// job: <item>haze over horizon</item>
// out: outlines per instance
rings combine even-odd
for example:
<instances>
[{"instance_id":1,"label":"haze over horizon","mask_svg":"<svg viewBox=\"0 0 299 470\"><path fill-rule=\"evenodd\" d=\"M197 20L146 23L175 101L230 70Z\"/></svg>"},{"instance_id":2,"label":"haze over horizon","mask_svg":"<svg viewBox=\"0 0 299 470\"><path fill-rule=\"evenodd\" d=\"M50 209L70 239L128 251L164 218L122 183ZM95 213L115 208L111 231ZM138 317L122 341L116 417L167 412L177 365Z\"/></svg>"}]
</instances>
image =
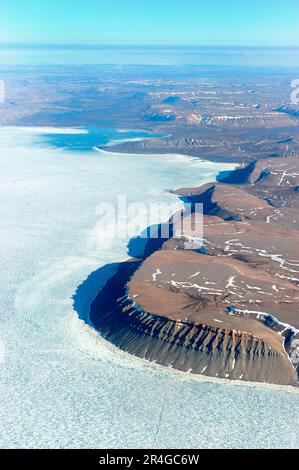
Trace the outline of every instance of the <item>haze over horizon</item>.
<instances>
[{"instance_id":1,"label":"haze over horizon","mask_svg":"<svg viewBox=\"0 0 299 470\"><path fill-rule=\"evenodd\" d=\"M2 0L0 7L0 43L8 44L83 45L114 46L120 45L127 46L217 46L221 45L234 46L274 47L279 46L299 46L299 31L298 27L299 7L297 0L278 0L274 3L270 0L253 0L245 5L236 0L215 0L212 5L202 1L186 0L164 0L162 4L155 1L141 0L114 0L110 2L93 0L86 1L77 0L75 5L71 0L67 0L62 3L57 0L29 0L25 3L20 0Z\"/></svg>"}]
</instances>

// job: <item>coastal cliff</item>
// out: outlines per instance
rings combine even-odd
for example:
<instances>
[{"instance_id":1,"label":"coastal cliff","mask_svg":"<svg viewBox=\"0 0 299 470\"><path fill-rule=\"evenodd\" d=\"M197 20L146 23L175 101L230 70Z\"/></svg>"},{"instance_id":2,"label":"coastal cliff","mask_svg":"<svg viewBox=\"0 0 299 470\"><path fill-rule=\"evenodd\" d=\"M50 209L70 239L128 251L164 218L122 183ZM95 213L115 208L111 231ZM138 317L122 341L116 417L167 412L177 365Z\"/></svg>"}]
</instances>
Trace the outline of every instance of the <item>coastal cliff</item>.
<instances>
[{"instance_id":1,"label":"coastal cliff","mask_svg":"<svg viewBox=\"0 0 299 470\"><path fill-rule=\"evenodd\" d=\"M132 302L124 301L115 309L104 313L98 324L101 334L118 347L129 353L150 361L185 372L235 380L294 385L298 382L296 373L283 348L283 343L271 338L267 341L261 337L256 337L248 333L201 324L175 321L143 311Z\"/></svg>"},{"instance_id":2,"label":"coastal cliff","mask_svg":"<svg viewBox=\"0 0 299 470\"><path fill-rule=\"evenodd\" d=\"M192 237L187 232L177 238L173 235L145 258L120 264L117 274L109 280L93 302L90 312L91 321L103 337L125 351L145 359L186 372L228 379L290 385L298 385L299 345L299 235L298 218L299 198L298 187L299 161L295 157L255 162L238 169L220 183L211 183L198 188L183 188L174 192L186 202L201 202L204 206L202 247L192 246Z\"/></svg>"}]
</instances>

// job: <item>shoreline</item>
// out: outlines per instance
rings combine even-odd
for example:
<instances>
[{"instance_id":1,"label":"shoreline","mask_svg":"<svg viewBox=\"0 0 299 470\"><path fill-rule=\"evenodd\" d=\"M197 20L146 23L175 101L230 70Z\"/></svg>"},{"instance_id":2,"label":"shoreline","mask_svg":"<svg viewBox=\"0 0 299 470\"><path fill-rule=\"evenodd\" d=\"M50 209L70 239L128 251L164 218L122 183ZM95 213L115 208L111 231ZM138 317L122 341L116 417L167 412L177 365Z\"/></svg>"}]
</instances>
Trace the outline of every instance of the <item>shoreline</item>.
<instances>
[{"instance_id":1,"label":"shoreline","mask_svg":"<svg viewBox=\"0 0 299 470\"><path fill-rule=\"evenodd\" d=\"M114 141L113 145L108 145L100 146L96 147L96 151L103 151L108 153L124 155L133 155L145 157L150 156L169 156L178 157L197 160L210 163L215 163L230 164L235 165L235 169L239 167L250 162L250 158L248 158L241 160L239 156L220 156L214 157L207 155L199 155L195 152L192 156L189 149L184 153L183 149L177 150L172 151L169 149L163 152L161 148L154 149L131 148L126 148L126 144L135 143L139 143L144 141L148 141L152 140L152 136L147 138L138 138L138 140L126 139L126 142L120 143L118 141Z\"/></svg>"},{"instance_id":2,"label":"shoreline","mask_svg":"<svg viewBox=\"0 0 299 470\"><path fill-rule=\"evenodd\" d=\"M214 376L207 376L203 374L191 372L187 370L174 367L170 364L163 363L154 355L152 359L142 355L144 351L139 344L146 342L147 337L146 333L132 331L132 325L127 325L127 318L123 319L123 306L127 307L129 299L126 285L145 260L128 260L118 263L118 268L117 273L108 278L91 303L89 311L89 322L83 319L87 325L102 338L118 350L141 360L146 364L151 364L172 373L175 372L181 375L187 379L200 378L207 381L214 380L223 383L258 386L266 387L285 388L298 391L298 386L268 382L264 383L257 381L245 381L234 379L229 381L227 378ZM175 328L177 323L173 320L169 320L154 313L149 313L149 317L155 317L156 322L162 322L163 325L170 324ZM124 303L118 304L119 298L124 299ZM186 326L192 326L192 324L182 323ZM139 351L135 350L137 344ZM131 264L135 266L125 266Z\"/></svg>"},{"instance_id":3,"label":"shoreline","mask_svg":"<svg viewBox=\"0 0 299 470\"><path fill-rule=\"evenodd\" d=\"M86 335L94 342L96 348L97 342L103 342L108 351L110 351L116 356L116 360L122 361L125 360L126 367L147 369L153 374L157 373L169 376L175 376L183 382L208 383L213 383L220 386L239 387L253 388L262 390L286 392L294 394L298 394L299 388L289 385L281 385L269 383L255 382L245 382L241 380L228 380L222 378L189 373L161 365L157 363L131 354L123 350L116 346L110 341L101 336L97 330L83 319L76 315L76 320L83 323Z\"/></svg>"},{"instance_id":4,"label":"shoreline","mask_svg":"<svg viewBox=\"0 0 299 470\"><path fill-rule=\"evenodd\" d=\"M129 257L129 256L121 261L117 261L113 263L106 264L90 274L78 287L72 298L73 299L74 307L79 319L83 321L90 328L98 334L100 333L90 320L90 309L92 304L100 293L107 283L113 279L116 273L111 273L111 277L107 276L106 269L109 273L109 268L116 269L116 266L120 266L125 263L132 261L135 258ZM83 310L78 304L77 299L81 297L81 290L86 284L90 285L90 280L96 277L96 282L99 282L98 275L101 271L100 280L103 285L94 295L90 300L88 311L86 311L86 305ZM141 155L144 157L152 157L150 153L146 154L130 153L116 151L114 148L117 143L115 140L116 144L109 146L108 144L102 147L95 148L95 151L115 154L116 153L122 154L122 156ZM210 164L214 164L212 160L206 159L199 157L177 153L165 153L159 154L162 158L165 156L177 157L183 159L192 160ZM236 163L222 161L220 158L219 162L224 164L229 163L235 167L230 170L225 170L229 173L237 169L240 165ZM179 188L175 188L171 189L165 189L165 191L175 196L175 191ZM104 340L116 347L118 351L122 351L122 350L109 341L104 338L100 335ZM222 174L223 170L221 170L216 176L215 181L216 183L218 177ZM160 221L159 227L165 223L169 221ZM131 241L139 236L139 234L128 242L128 248ZM147 257L140 258L140 263L144 261ZM161 365L160 367L167 370L167 367ZM145 361L151 364L154 363L150 361ZM133 356L141 360L138 356ZM126 353L130 356L133 354ZM179 202L181 198L177 198ZM205 184L205 181L200 184ZM91 283L94 286L92 280Z\"/></svg>"},{"instance_id":5,"label":"shoreline","mask_svg":"<svg viewBox=\"0 0 299 470\"><path fill-rule=\"evenodd\" d=\"M113 345L129 354L140 358L150 362L158 362L161 367L180 371L178 367L173 367L172 363L167 364L167 359L161 359L161 354L152 353L147 357L148 351L163 348L163 344L158 339L156 342L152 339L147 351L147 353L144 349L145 344L148 343L148 333L142 332L137 334L135 330L143 330L138 320L135 326L130 325L131 318L128 325L123 323L123 311L132 308L131 305L115 302L124 297L126 303L129 298L127 288L132 278L146 260L151 257L153 253L159 252L166 240L164 240L159 247L155 247L150 254L136 260L129 259L122 263L118 264L117 273L108 278L91 303L89 311L91 326L105 339L112 343ZM228 179L232 173L237 171L237 175L244 168L245 162L242 162L229 172L220 171L216 178L215 185L223 172ZM203 375L207 367L204 367L202 371L194 372L191 367L189 371L184 368L181 371L184 375L192 370L192 375ZM158 322L165 319L155 312L147 314L151 317L154 316ZM204 161L200 158L188 155L179 155L182 157L202 161L212 162L208 159ZM185 189L179 190L169 190L170 193L178 195L181 199L179 192ZM115 290L115 283L117 286L117 298L113 297ZM255 380L245 380L245 383L254 383ZM122 266L128 274L127 277L122 271ZM235 383L238 379L234 379L228 381ZM103 299L103 295L112 302ZM102 149L109 153L110 149ZM287 354L290 364L292 364L291 360ZM194 364L194 359L192 359L190 364ZM206 184L202 182L200 188ZM132 262L134 266L128 267ZM158 331L162 330L160 325ZM133 305L138 306L134 301ZM153 336L153 329L150 335ZM252 162L249 166L253 164L257 162ZM271 386L273 382L268 382ZM279 383L278 385L288 385ZM296 385L292 382L292 386ZM221 377L220 380L225 379Z\"/></svg>"}]
</instances>

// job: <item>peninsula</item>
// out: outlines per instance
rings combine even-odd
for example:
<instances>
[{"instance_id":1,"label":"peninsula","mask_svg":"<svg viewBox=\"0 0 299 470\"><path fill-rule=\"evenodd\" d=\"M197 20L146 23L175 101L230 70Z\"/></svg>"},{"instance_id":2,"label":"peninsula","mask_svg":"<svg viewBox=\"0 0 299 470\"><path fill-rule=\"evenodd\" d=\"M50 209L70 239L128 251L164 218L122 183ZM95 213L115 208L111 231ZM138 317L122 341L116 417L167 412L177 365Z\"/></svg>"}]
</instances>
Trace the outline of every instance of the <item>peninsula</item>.
<instances>
[{"instance_id":1,"label":"peninsula","mask_svg":"<svg viewBox=\"0 0 299 470\"><path fill-rule=\"evenodd\" d=\"M186 372L228 379L291 385L297 385L299 365L299 251L298 247L299 233L299 158L272 158L253 162L238 168L219 182L204 185L198 188L184 188L174 191L182 200L202 203L204 210L203 247L199 248L186 232L179 238L173 237L161 242L161 246L148 256L121 264L117 273L100 292L91 306L91 320L104 337L125 351L151 361Z\"/></svg>"}]
</instances>

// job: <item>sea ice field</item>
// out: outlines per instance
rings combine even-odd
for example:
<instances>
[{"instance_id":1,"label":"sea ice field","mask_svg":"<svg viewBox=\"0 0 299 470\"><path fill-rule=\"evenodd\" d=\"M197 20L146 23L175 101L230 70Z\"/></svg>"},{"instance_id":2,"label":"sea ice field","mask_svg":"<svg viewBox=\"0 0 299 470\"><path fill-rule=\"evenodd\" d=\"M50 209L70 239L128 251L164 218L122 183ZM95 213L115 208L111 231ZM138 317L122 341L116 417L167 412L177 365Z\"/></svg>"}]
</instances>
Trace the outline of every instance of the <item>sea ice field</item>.
<instances>
[{"instance_id":1,"label":"sea ice field","mask_svg":"<svg viewBox=\"0 0 299 470\"><path fill-rule=\"evenodd\" d=\"M104 202L116 203L119 195L126 196L129 202L171 202L179 204L176 198L165 190L170 188L195 185L215 179L218 172L233 167L172 155L124 155L102 151L80 145L85 138L94 144L94 130L52 129L1 127L0 135L0 357L0 448L260 448L299 447L299 401L297 391L286 387L238 384L205 378L195 378L150 364L121 352L100 338L99 334L85 323L74 309L72 298L80 284L94 271L100 267L126 258L128 238L103 240L100 235L99 205ZM109 131L105 143L117 139L138 138L138 135Z\"/></svg>"}]
</instances>

